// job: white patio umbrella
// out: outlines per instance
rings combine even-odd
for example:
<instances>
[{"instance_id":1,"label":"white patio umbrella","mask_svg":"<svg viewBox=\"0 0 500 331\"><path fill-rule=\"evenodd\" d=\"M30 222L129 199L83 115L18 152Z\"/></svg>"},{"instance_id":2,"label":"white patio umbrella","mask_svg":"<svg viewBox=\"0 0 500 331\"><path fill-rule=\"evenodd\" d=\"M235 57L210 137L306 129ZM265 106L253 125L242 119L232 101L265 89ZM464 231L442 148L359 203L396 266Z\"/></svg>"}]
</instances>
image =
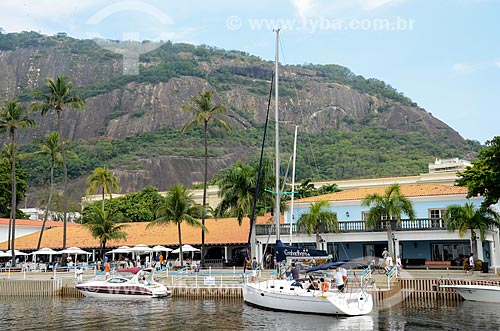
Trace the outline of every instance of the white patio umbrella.
<instances>
[{"instance_id":1,"label":"white patio umbrella","mask_svg":"<svg viewBox=\"0 0 500 331\"><path fill-rule=\"evenodd\" d=\"M186 244L182 246L182 251L183 253L187 252L191 252L191 258L193 261L194 257L194 252L197 252L201 250L190 245ZM180 248L178 248L174 250L173 249L172 253L180 253Z\"/></svg>"},{"instance_id":2,"label":"white patio umbrella","mask_svg":"<svg viewBox=\"0 0 500 331\"><path fill-rule=\"evenodd\" d=\"M115 253L121 254L122 253L128 253L133 252L131 248L132 247L126 246L121 246L115 249L105 253L106 254L112 254L112 259L114 262L115 258Z\"/></svg>"},{"instance_id":3,"label":"white patio umbrella","mask_svg":"<svg viewBox=\"0 0 500 331\"><path fill-rule=\"evenodd\" d=\"M75 257L75 263L77 255L82 254L86 254L87 256L87 264L88 262L88 256L92 254L93 253L88 252L83 250L78 247L72 247L59 251L59 253L63 254L74 255Z\"/></svg>"},{"instance_id":4,"label":"white patio umbrella","mask_svg":"<svg viewBox=\"0 0 500 331\"><path fill-rule=\"evenodd\" d=\"M140 252L138 253L145 252L151 252L154 250L148 246L144 244L139 244L137 245L136 245L130 249L133 252Z\"/></svg>"},{"instance_id":5,"label":"white patio umbrella","mask_svg":"<svg viewBox=\"0 0 500 331\"><path fill-rule=\"evenodd\" d=\"M12 256L12 252L13 251L9 250L5 252L0 255L0 257L10 257ZM15 255L18 256L24 256L29 255L29 254L22 252L18 250L15 250Z\"/></svg>"},{"instance_id":6,"label":"white patio umbrella","mask_svg":"<svg viewBox=\"0 0 500 331\"><path fill-rule=\"evenodd\" d=\"M174 250L170 249L172 248L168 248L164 246L160 245L157 245L152 248L152 250L155 252L164 252L162 251L166 252L166 258L168 258L168 253Z\"/></svg>"},{"instance_id":7,"label":"white patio umbrella","mask_svg":"<svg viewBox=\"0 0 500 331\"><path fill-rule=\"evenodd\" d=\"M153 247L152 250L156 252L160 252L162 251L169 252L173 251L173 250L164 246L160 245L157 245Z\"/></svg>"},{"instance_id":8,"label":"white patio umbrella","mask_svg":"<svg viewBox=\"0 0 500 331\"><path fill-rule=\"evenodd\" d=\"M149 253L149 258L150 262L152 260L152 256L153 250L152 248L144 244L138 244L131 248L132 252L133 252L136 254L135 258L136 258L142 253Z\"/></svg>"},{"instance_id":9,"label":"white patio umbrella","mask_svg":"<svg viewBox=\"0 0 500 331\"><path fill-rule=\"evenodd\" d=\"M52 262L52 255L62 254L50 248L43 248L31 253L33 256L33 261L37 262L36 261L36 256L39 255L49 255L49 262Z\"/></svg>"},{"instance_id":10,"label":"white patio umbrella","mask_svg":"<svg viewBox=\"0 0 500 331\"><path fill-rule=\"evenodd\" d=\"M185 252L197 252L201 250L190 245L186 244L182 246L182 251ZM172 253L178 253L180 252L180 248L178 248L174 250L173 249Z\"/></svg>"}]
</instances>

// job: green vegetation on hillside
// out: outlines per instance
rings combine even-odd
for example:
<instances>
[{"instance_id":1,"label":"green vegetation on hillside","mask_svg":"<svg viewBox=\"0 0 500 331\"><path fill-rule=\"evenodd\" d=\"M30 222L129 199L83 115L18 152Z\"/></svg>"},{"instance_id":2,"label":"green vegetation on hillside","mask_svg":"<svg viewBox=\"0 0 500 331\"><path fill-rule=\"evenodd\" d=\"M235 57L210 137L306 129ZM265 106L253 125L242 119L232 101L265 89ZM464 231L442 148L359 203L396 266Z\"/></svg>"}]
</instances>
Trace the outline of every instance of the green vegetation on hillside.
<instances>
[{"instance_id":1,"label":"green vegetation on hillside","mask_svg":"<svg viewBox=\"0 0 500 331\"><path fill-rule=\"evenodd\" d=\"M298 181L310 178L314 180L336 180L362 177L366 178L417 174L427 172L427 165L438 158L464 157L472 152L478 152L482 146L477 142L469 141L460 149L450 144L436 144L432 138L419 133L405 133L378 128L357 126L352 132L327 131L319 135L299 133L297 150L296 177ZM167 128L155 132L126 138L122 140L108 141L99 138L88 142L78 141L72 142L69 148L79 157L69 157L68 162L68 175L70 179L88 176L97 166L105 166L112 169L141 170L142 166L141 158L165 155L185 156L202 158L204 154L202 130L198 129L183 134ZM229 151L242 151L241 160L248 160L257 154L261 142L263 129L257 128L226 133L218 131L210 137L209 157L222 157ZM21 167L31 174L30 184L38 185L49 182L48 174L49 161L46 157L38 155L21 161ZM293 134L283 128L281 132L282 169L285 169L292 150ZM34 152L39 147L35 144L23 146L22 152ZM56 169L56 177L60 179L62 173L60 169ZM273 151L272 142L268 139L269 153ZM273 137L273 130L269 129L269 137Z\"/></svg>"}]
</instances>

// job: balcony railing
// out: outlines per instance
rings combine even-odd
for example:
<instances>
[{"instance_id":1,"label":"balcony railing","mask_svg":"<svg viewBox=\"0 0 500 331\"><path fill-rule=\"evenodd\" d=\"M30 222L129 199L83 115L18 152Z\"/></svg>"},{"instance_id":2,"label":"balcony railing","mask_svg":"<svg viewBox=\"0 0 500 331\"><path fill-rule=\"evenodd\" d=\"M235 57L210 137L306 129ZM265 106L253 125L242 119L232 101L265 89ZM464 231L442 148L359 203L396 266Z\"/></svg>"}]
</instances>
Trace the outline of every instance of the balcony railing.
<instances>
[{"instance_id":1,"label":"balcony railing","mask_svg":"<svg viewBox=\"0 0 500 331\"><path fill-rule=\"evenodd\" d=\"M426 218L424 219L416 219L412 221L406 219L402 219L400 225L395 222L391 223L393 231L406 231L429 230L446 230L445 223L442 219L434 219ZM367 228L365 221L339 221L339 231L344 233L355 232L382 232L387 230L387 222L380 222L373 228ZM270 224L262 224L260 225L256 225L256 235L276 235L276 228ZM290 233L290 224L280 224L280 234L286 234ZM301 228L299 233L296 224L292 224L292 234L303 233L307 233L305 229ZM320 228L320 233L326 233L325 229Z\"/></svg>"}]
</instances>

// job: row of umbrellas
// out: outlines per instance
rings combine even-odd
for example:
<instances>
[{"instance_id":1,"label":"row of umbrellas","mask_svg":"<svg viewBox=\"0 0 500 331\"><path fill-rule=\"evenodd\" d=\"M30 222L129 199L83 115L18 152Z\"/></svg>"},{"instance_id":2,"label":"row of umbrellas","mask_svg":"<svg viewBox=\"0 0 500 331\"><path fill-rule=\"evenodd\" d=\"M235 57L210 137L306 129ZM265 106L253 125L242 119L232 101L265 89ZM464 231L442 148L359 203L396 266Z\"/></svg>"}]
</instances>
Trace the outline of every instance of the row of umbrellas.
<instances>
[{"instance_id":1,"label":"row of umbrellas","mask_svg":"<svg viewBox=\"0 0 500 331\"><path fill-rule=\"evenodd\" d=\"M142 253L159 252L166 251L164 252L180 253L180 248L173 250L169 248L159 245L152 247L152 248L144 244L140 244L133 247L125 246L121 246L105 254L124 253ZM83 250L77 247L71 247L60 251L56 251L52 249L48 248L43 248L39 250L32 253L31 255L51 255L64 254L75 255L84 254L91 255L92 253ZM182 252L197 252L201 250L189 245L182 245ZM12 252L10 250L5 252L0 251L0 257L8 257L12 256ZM17 250L14 250L16 256L25 256L30 254L25 253Z\"/></svg>"},{"instance_id":2,"label":"row of umbrellas","mask_svg":"<svg viewBox=\"0 0 500 331\"><path fill-rule=\"evenodd\" d=\"M18 250L14 250L15 255L17 256L36 255L47 255L68 254L86 254L90 255L93 254L76 247L71 247L60 251L56 251L49 248L43 248L39 250L29 254ZM0 251L0 257L8 257L12 256L12 251L11 250L4 252Z\"/></svg>"},{"instance_id":3,"label":"row of umbrellas","mask_svg":"<svg viewBox=\"0 0 500 331\"><path fill-rule=\"evenodd\" d=\"M180 249L178 248L174 250L163 246L159 245L152 247L152 248L144 244L140 244L133 247L125 246L121 246L105 254L122 253L129 253L133 252L138 253L160 252L164 251L165 252L179 253ZM201 250L189 245L182 245L182 252L197 252Z\"/></svg>"}]
</instances>

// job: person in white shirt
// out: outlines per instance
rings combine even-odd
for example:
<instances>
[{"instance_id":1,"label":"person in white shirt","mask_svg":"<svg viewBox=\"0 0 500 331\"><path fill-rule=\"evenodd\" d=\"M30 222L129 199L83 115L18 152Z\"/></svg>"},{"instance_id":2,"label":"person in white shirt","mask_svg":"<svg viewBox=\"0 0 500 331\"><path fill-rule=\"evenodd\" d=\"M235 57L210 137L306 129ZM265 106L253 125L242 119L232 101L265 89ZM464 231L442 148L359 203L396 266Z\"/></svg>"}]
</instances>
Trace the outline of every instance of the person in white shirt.
<instances>
[{"instance_id":1,"label":"person in white shirt","mask_svg":"<svg viewBox=\"0 0 500 331\"><path fill-rule=\"evenodd\" d=\"M473 274L475 267L475 263L473 253L471 253L469 257L469 268L467 272L468 274L469 272L469 271Z\"/></svg>"},{"instance_id":2,"label":"person in white shirt","mask_svg":"<svg viewBox=\"0 0 500 331\"><path fill-rule=\"evenodd\" d=\"M393 267L394 266L392 257L390 253L388 253L386 258L385 261L385 268L386 272L389 272Z\"/></svg>"},{"instance_id":3,"label":"person in white shirt","mask_svg":"<svg viewBox=\"0 0 500 331\"><path fill-rule=\"evenodd\" d=\"M345 284L343 279L343 275L342 268L338 267L340 268L337 268L334 277L335 281L335 285L336 285L339 292L343 292L344 290Z\"/></svg>"}]
</instances>

